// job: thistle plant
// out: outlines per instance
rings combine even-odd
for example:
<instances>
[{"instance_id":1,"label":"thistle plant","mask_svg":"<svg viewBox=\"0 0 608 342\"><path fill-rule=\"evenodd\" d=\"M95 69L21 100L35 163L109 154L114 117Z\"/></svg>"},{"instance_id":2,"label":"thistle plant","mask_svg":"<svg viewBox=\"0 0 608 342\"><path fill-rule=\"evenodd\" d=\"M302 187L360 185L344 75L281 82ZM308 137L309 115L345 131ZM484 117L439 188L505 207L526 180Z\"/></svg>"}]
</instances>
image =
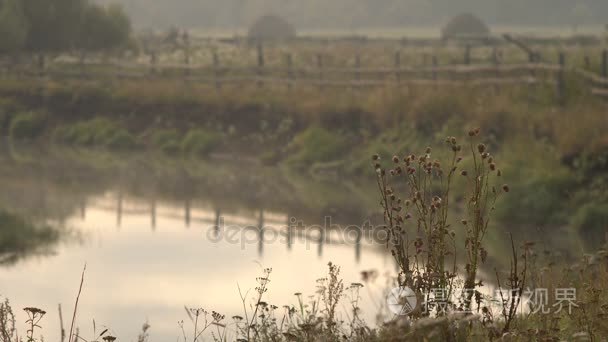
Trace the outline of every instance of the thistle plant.
<instances>
[{"instance_id":1,"label":"thistle plant","mask_svg":"<svg viewBox=\"0 0 608 342\"><path fill-rule=\"evenodd\" d=\"M42 328L39 324L42 319L46 313L45 311L38 308L32 307L27 307L23 309L28 314L28 318L25 323L28 325L27 334L27 341L30 342L36 341L34 337L34 333L36 328Z\"/></svg>"},{"instance_id":2,"label":"thistle plant","mask_svg":"<svg viewBox=\"0 0 608 342\"><path fill-rule=\"evenodd\" d=\"M486 145L478 142L479 128L469 131L468 139L463 146L455 137L447 137L445 142L449 150L449 157L446 163L432 157L432 150L429 146L421 155L411 154L392 157L392 166L388 170L382 167L379 156L374 154L373 159L388 236L387 244L399 268L399 284L414 289L428 304L435 289L442 289L444 298L453 298L456 284L462 281L467 292L464 299L466 308L470 309L473 296L480 283L476 280L480 263L484 263L488 255L482 244L489 228L491 214L501 193L510 191L507 185L497 188L501 173ZM464 227L464 249L458 247L457 230L453 228L450 218L452 212L452 189L457 178L465 180L464 208L462 223ZM459 251L464 251L466 264L463 271L458 267ZM441 315L446 310L437 308L436 314ZM430 310L413 314L430 315ZM447 303L449 308L455 308L454 303ZM399 189L405 184L405 192ZM465 163L471 164L469 168L465 167Z\"/></svg>"}]
</instances>

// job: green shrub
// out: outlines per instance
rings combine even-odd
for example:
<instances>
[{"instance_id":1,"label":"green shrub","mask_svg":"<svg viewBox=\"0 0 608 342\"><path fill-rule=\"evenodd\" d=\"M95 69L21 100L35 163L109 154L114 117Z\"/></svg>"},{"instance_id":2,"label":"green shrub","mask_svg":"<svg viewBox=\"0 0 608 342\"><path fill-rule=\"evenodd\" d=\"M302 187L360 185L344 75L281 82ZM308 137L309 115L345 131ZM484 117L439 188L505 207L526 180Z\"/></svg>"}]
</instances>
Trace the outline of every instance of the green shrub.
<instances>
[{"instance_id":1,"label":"green shrub","mask_svg":"<svg viewBox=\"0 0 608 342\"><path fill-rule=\"evenodd\" d=\"M181 148L184 153L187 154L199 156L206 156L219 144L220 138L217 133L211 132L201 129L195 129L189 131L184 138L181 143Z\"/></svg>"},{"instance_id":2,"label":"green shrub","mask_svg":"<svg viewBox=\"0 0 608 342\"><path fill-rule=\"evenodd\" d=\"M604 243L608 232L608 203L588 203L578 209L576 213L571 220L571 224L578 232L582 236L584 241L588 244L590 248L597 249Z\"/></svg>"},{"instance_id":3,"label":"green shrub","mask_svg":"<svg viewBox=\"0 0 608 342\"><path fill-rule=\"evenodd\" d=\"M288 159L288 163L293 166L300 167L311 165L316 162L326 162L339 159L343 159L341 156L347 148L347 139L339 134L331 132L323 128L316 126L312 126L295 137L291 144L290 149L296 151Z\"/></svg>"},{"instance_id":4,"label":"green shrub","mask_svg":"<svg viewBox=\"0 0 608 342\"><path fill-rule=\"evenodd\" d=\"M172 129L170 130L166 129L153 132L151 138L151 143L153 147L165 153L170 154L177 153L180 149L180 137L177 130Z\"/></svg>"},{"instance_id":5,"label":"green shrub","mask_svg":"<svg viewBox=\"0 0 608 342\"><path fill-rule=\"evenodd\" d=\"M15 116L11 122L9 131L11 138L16 139L33 139L39 136L44 132L45 124L45 115L35 112L27 112L25 113L21 113Z\"/></svg>"},{"instance_id":6,"label":"green shrub","mask_svg":"<svg viewBox=\"0 0 608 342\"><path fill-rule=\"evenodd\" d=\"M90 146L107 147L113 149L126 149L136 147L136 140L129 132L115 123L105 118L96 118L91 120L80 122L67 126L60 126L55 131L53 137L56 142L79 146Z\"/></svg>"},{"instance_id":7,"label":"green shrub","mask_svg":"<svg viewBox=\"0 0 608 342\"><path fill-rule=\"evenodd\" d=\"M538 226L554 225L567 223L569 207L569 194L573 192L576 188L576 181L574 177L568 173L564 173L542 176L538 178L522 179L520 183L513 187L510 194L504 198L497 212L498 218L503 222L523 224L530 224Z\"/></svg>"},{"instance_id":8,"label":"green shrub","mask_svg":"<svg viewBox=\"0 0 608 342\"><path fill-rule=\"evenodd\" d=\"M121 150L133 149L138 145L135 139L130 133L123 129L117 131L113 134L107 138L103 145L108 148L112 149Z\"/></svg>"}]
</instances>

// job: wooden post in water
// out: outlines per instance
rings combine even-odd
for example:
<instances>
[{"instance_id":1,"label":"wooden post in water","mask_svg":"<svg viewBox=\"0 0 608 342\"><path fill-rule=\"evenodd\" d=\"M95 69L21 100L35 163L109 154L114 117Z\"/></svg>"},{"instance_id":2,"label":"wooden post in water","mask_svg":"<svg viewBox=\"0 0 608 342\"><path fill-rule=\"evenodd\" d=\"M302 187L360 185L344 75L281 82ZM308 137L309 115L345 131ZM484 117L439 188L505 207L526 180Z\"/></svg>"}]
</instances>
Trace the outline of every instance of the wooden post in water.
<instances>
[{"instance_id":1,"label":"wooden post in water","mask_svg":"<svg viewBox=\"0 0 608 342\"><path fill-rule=\"evenodd\" d=\"M118 228L120 228L122 221L123 201L123 196L121 191L118 192L117 203L117 218L116 223Z\"/></svg>"},{"instance_id":2,"label":"wooden post in water","mask_svg":"<svg viewBox=\"0 0 608 342\"><path fill-rule=\"evenodd\" d=\"M154 199L152 199L150 207L150 211L151 225L152 231L154 231L156 227L156 200Z\"/></svg>"},{"instance_id":3,"label":"wooden post in water","mask_svg":"<svg viewBox=\"0 0 608 342\"><path fill-rule=\"evenodd\" d=\"M80 207L80 212L81 218L83 221L86 217L86 212L87 202L86 198L84 198L81 200Z\"/></svg>"},{"instance_id":4,"label":"wooden post in water","mask_svg":"<svg viewBox=\"0 0 608 342\"><path fill-rule=\"evenodd\" d=\"M213 62L214 74L215 84L216 90L220 90L222 86L220 76L221 76L220 69L220 59L218 54L217 51L213 51Z\"/></svg>"},{"instance_id":5,"label":"wooden post in water","mask_svg":"<svg viewBox=\"0 0 608 342\"><path fill-rule=\"evenodd\" d=\"M558 101L560 105L563 105L565 102L566 91L565 86L565 75L566 57L565 53L561 52L559 54L559 60L560 70L558 74L557 85L557 89Z\"/></svg>"},{"instance_id":6,"label":"wooden post in water","mask_svg":"<svg viewBox=\"0 0 608 342\"><path fill-rule=\"evenodd\" d=\"M260 257L263 256L264 244L264 229L265 231L264 224L264 212L263 208L260 212L258 220L258 230L259 234L258 239L258 254Z\"/></svg>"},{"instance_id":7,"label":"wooden post in water","mask_svg":"<svg viewBox=\"0 0 608 342\"><path fill-rule=\"evenodd\" d=\"M288 81L287 82L287 86L288 90L291 90L293 86L293 81L294 77L293 70L293 62L292 55L289 53L286 54L287 73L287 77Z\"/></svg>"},{"instance_id":8,"label":"wooden post in water","mask_svg":"<svg viewBox=\"0 0 608 342\"><path fill-rule=\"evenodd\" d=\"M192 200L188 199L185 201L184 212L184 216L185 226L188 227L190 226L191 220L191 201Z\"/></svg>"},{"instance_id":9,"label":"wooden post in water","mask_svg":"<svg viewBox=\"0 0 608 342\"><path fill-rule=\"evenodd\" d=\"M263 45L260 41L257 46L257 65L258 87L262 87L264 84L260 77L263 77L264 70L263 69L265 65L264 50Z\"/></svg>"},{"instance_id":10,"label":"wooden post in water","mask_svg":"<svg viewBox=\"0 0 608 342\"><path fill-rule=\"evenodd\" d=\"M221 211L220 209L216 209L215 214L215 223L213 228L214 230L214 237L218 237L220 233L220 231L222 224Z\"/></svg>"},{"instance_id":11,"label":"wooden post in water","mask_svg":"<svg viewBox=\"0 0 608 342\"><path fill-rule=\"evenodd\" d=\"M395 76L397 84L400 85L401 81L401 53L400 51L396 51L394 57Z\"/></svg>"},{"instance_id":12,"label":"wooden post in water","mask_svg":"<svg viewBox=\"0 0 608 342\"><path fill-rule=\"evenodd\" d=\"M355 247L355 258L357 265L360 261L361 257L361 242L363 233L362 230L363 228L359 226L355 229L357 229L357 233Z\"/></svg>"},{"instance_id":13,"label":"wooden post in water","mask_svg":"<svg viewBox=\"0 0 608 342\"><path fill-rule=\"evenodd\" d=\"M292 249L292 241L293 227L293 223L295 223L295 218L293 221L291 215L288 214L287 217L287 223L286 227L287 233L286 231L287 239L287 249L290 250Z\"/></svg>"}]
</instances>

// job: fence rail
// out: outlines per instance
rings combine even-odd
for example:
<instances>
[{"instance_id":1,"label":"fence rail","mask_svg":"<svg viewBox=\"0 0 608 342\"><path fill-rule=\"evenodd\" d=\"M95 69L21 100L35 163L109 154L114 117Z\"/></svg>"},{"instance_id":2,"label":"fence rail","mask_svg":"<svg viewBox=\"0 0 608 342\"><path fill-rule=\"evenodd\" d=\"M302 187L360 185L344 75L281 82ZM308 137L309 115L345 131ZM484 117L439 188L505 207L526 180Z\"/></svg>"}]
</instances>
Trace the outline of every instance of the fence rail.
<instances>
[{"instance_id":1,"label":"fence rail","mask_svg":"<svg viewBox=\"0 0 608 342\"><path fill-rule=\"evenodd\" d=\"M608 97L608 60L603 64L601 75L581 68L566 66L565 56L560 53L559 64L543 63L500 64L496 63L455 65L437 65L436 61L430 66L402 66L397 61L393 67L363 67L357 58L355 67L324 67L321 60L314 66L293 66L291 55L286 58L286 65L266 65L263 55L263 51L259 51L257 66L221 66L215 56L213 65L200 65L172 63L129 63L120 61L107 63L91 62L55 62L37 70L30 67L21 68L10 65L3 65L1 76L7 78L93 79L142 80L171 79L211 85L220 88L224 84L240 84L251 83L262 87L266 85L285 86L291 89L298 86L349 88L394 87L414 85L443 86L459 86L465 84L474 86L489 85L518 85L541 84L557 86L558 93L563 92L566 75L573 75L584 83L590 94Z\"/></svg>"}]
</instances>

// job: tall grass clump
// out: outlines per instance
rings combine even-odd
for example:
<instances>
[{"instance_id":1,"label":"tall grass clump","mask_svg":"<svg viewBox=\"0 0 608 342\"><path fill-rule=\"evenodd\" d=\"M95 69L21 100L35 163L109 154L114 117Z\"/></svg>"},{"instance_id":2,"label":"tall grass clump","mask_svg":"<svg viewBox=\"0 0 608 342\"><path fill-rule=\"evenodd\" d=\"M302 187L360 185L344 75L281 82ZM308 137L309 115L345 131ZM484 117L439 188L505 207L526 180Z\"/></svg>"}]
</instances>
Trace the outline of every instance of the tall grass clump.
<instances>
[{"instance_id":1,"label":"tall grass clump","mask_svg":"<svg viewBox=\"0 0 608 342\"><path fill-rule=\"evenodd\" d=\"M198 156L207 156L219 145L220 141L220 135L217 133L202 129L191 129L185 136L181 142L181 149L183 153L187 155Z\"/></svg>"},{"instance_id":2,"label":"tall grass clump","mask_svg":"<svg viewBox=\"0 0 608 342\"><path fill-rule=\"evenodd\" d=\"M181 145L181 137L177 130L173 129L163 129L152 132L150 140L152 147L159 150L164 153L170 154L175 153L180 151Z\"/></svg>"},{"instance_id":3,"label":"tall grass clump","mask_svg":"<svg viewBox=\"0 0 608 342\"><path fill-rule=\"evenodd\" d=\"M61 143L69 145L82 146L105 147L113 149L133 149L137 144L135 138L123 127L114 121L104 118L95 118L90 120L79 122L69 125L60 126L55 129L53 136L55 142Z\"/></svg>"},{"instance_id":4,"label":"tall grass clump","mask_svg":"<svg viewBox=\"0 0 608 342\"><path fill-rule=\"evenodd\" d=\"M289 165L299 168L321 162L327 162L339 159L341 155L345 153L348 146L348 140L342 135L338 133L330 131L320 126L311 126L304 131L298 134L293 140L289 148L293 152L287 160Z\"/></svg>"},{"instance_id":5,"label":"tall grass clump","mask_svg":"<svg viewBox=\"0 0 608 342\"><path fill-rule=\"evenodd\" d=\"M9 134L12 139L21 140L29 140L37 138L44 132L46 120L46 117L43 113L30 111L17 114L12 120L9 127Z\"/></svg>"}]
</instances>

